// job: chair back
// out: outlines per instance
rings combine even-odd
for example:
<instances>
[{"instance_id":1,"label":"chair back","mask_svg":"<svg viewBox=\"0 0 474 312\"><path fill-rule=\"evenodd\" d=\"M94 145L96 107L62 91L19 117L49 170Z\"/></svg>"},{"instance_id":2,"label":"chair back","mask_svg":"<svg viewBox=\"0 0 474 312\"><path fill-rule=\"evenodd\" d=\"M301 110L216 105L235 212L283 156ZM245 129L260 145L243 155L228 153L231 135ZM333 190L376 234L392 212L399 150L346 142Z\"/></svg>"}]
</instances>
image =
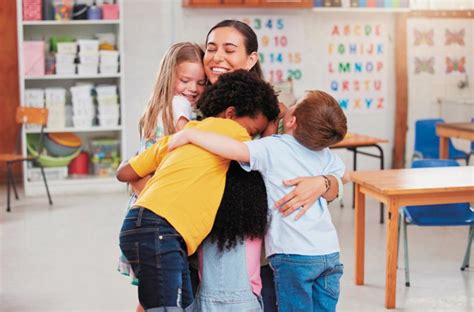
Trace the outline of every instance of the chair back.
<instances>
[{"instance_id":1,"label":"chair back","mask_svg":"<svg viewBox=\"0 0 474 312\"><path fill-rule=\"evenodd\" d=\"M415 206L409 206L405 207L404 211L409 222L415 224L422 226L463 225L470 222L474 222L474 211L470 210L470 205L467 203L444 204ZM458 162L452 159L422 159L412 161L412 168L443 167L450 167L459 166Z\"/></svg>"},{"instance_id":2,"label":"chair back","mask_svg":"<svg viewBox=\"0 0 474 312\"><path fill-rule=\"evenodd\" d=\"M47 124L48 118L48 109L46 108L29 107L19 106L16 111L16 122L19 124L32 124L41 125L39 142L37 146L37 154L40 155L43 150L44 143L44 129ZM21 132L19 132L18 135L16 147L16 153L20 153L21 139Z\"/></svg>"},{"instance_id":3,"label":"chair back","mask_svg":"<svg viewBox=\"0 0 474 312\"><path fill-rule=\"evenodd\" d=\"M46 126L48 119L48 112L47 108L26 107L20 106L17 108L16 115L16 122L20 124L36 124L44 126Z\"/></svg>"},{"instance_id":4,"label":"chair back","mask_svg":"<svg viewBox=\"0 0 474 312\"><path fill-rule=\"evenodd\" d=\"M420 120L417 120L415 124L415 145L414 150L422 154L423 158L439 158L439 138L436 134L436 124L440 123L444 123L444 119L424 119Z\"/></svg>"},{"instance_id":5,"label":"chair back","mask_svg":"<svg viewBox=\"0 0 474 312\"><path fill-rule=\"evenodd\" d=\"M440 140L436 133L436 125L445 122L443 119L423 119L421 120L417 120L415 124L415 146L414 148L415 152L421 153L423 159L424 158L435 159L439 158L439 150ZM465 158L467 155L456 156L460 153L463 154L463 153L455 148L453 144L451 139L448 139L448 153L450 156L450 158Z\"/></svg>"}]
</instances>

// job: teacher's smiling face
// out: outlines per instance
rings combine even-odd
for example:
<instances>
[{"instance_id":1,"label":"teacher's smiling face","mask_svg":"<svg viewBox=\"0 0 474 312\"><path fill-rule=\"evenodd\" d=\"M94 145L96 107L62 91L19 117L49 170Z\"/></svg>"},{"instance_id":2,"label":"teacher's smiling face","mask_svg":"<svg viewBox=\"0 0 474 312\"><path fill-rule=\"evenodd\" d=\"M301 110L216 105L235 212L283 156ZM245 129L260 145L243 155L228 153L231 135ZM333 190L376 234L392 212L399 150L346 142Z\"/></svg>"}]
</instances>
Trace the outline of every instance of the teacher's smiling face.
<instances>
[{"instance_id":1,"label":"teacher's smiling face","mask_svg":"<svg viewBox=\"0 0 474 312\"><path fill-rule=\"evenodd\" d=\"M207 78L212 84L216 82L219 76L224 73L231 72L238 69L243 69L250 70L256 63L258 59L257 53L255 52L248 54L246 50L246 44L244 36L236 29L232 27L221 27L215 29L209 33L208 39L206 45L206 49L204 57L204 68Z\"/></svg>"}]
</instances>

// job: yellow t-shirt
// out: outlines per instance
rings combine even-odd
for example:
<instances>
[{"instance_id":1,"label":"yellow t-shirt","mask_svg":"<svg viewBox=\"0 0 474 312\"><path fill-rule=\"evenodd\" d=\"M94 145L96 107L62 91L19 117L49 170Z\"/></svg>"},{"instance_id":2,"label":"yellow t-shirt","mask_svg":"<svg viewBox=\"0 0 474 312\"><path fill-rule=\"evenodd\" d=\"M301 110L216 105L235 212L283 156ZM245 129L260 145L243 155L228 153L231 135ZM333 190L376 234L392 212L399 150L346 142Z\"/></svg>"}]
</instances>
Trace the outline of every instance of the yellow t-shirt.
<instances>
[{"instance_id":1,"label":"yellow t-shirt","mask_svg":"<svg viewBox=\"0 0 474 312\"><path fill-rule=\"evenodd\" d=\"M191 144L185 145L169 153L168 146L171 135L165 137L145 151L131 159L129 163L136 173L142 177L155 172L152 178L148 181L135 204L148 209L167 220L185 240L189 256L193 254L199 245L210 232L224 191L226 174L230 161ZM225 135L240 141L247 141L251 139L246 129L236 122L230 119L216 118L208 118L202 121L191 121L184 127L210 131Z\"/></svg>"}]
</instances>

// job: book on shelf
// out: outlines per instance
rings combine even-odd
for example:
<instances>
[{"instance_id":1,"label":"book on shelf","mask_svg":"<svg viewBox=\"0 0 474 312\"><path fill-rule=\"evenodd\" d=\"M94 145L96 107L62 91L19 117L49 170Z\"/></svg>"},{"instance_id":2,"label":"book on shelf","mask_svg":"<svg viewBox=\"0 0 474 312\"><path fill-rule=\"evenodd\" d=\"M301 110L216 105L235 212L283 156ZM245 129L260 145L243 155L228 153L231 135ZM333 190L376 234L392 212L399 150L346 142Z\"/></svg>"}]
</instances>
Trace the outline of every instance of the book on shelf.
<instances>
[{"instance_id":1,"label":"book on shelf","mask_svg":"<svg viewBox=\"0 0 474 312\"><path fill-rule=\"evenodd\" d=\"M323 0L323 6L326 7L332 7L332 0Z\"/></svg>"},{"instance_id":2,"label":"book on shelf","mask_svg":"<svg viewBox=\"0 0 474 312\"><path fill-rule=\"evenodd\" d=\"M410 0L313 0L313 7L343 7L364 8L409 8Z\"/></svg>"},{"instance_id":3,"label":"book on shelf","mask_svg":"<svg viewBox=\"0 0 474 312\"><path fill-rule=\"evenodd\" d=\"M372 7L373 8L377 6L377 0L367 0L367 7L371 8L369 7Z\"/></svg>"}]
</instances>

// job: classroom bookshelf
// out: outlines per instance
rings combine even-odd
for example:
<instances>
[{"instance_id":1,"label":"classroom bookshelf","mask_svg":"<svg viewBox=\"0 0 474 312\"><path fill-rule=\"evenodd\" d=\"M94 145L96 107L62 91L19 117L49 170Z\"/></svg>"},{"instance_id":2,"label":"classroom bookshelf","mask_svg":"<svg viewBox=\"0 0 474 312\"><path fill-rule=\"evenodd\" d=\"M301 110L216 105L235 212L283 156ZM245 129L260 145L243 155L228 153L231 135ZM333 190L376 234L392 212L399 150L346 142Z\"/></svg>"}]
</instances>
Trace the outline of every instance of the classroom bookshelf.
<instances>
[{"instance_id":1,"label":"classroom bookshelf","mask_svg":"<svg viewBox=\"0 0 474 312\"><path fill-rule=\"evenodd\" d=\"M104 140L108 139L118 143L119 154L124 156L124 130L122 122L125 107L123 89L124 68L123 41L123 10L122 0L115 0L119 10L119 19L85 20L24 20L24 10L23 0L17 0L17 25L20 101L21 105L25 105L25 96L26 90L31 89L63 88L67 90L66 105L71 105L70 88L79 84L108 85L115 85L117 90L119 118L117 124L101 124L96 117L91 125L65 124L61 126L47 126L44 134L61 132L72 133L81 138L81 150L90 153L90 144L95 140ZM119 53L119 66L117 72L97 73L78 74L78 69L74 73L64 74L51 73L37 75L27 74L25 70L24 41L41 41L48 43L52 37L69 36L78 39L92 39L96 33L113 33L115 38L115 46ZM71 175L65 166L45 168L51 193L56 194L95 193L119 190L125 188L110 174L98 174L92 170L92 165L89 161L89 174L77 175ZM41 179L32 179L37 169L25 163L23 169L24 192L28 196L44 194L44 185ZM27 138L40 132L40 128L31 128L23 127L22 132L22 153L28 156ZM94 99L94 107L97 111L97 101ZM48 171L53 173L48 176Z\"/></svg>"}]
</instances>

